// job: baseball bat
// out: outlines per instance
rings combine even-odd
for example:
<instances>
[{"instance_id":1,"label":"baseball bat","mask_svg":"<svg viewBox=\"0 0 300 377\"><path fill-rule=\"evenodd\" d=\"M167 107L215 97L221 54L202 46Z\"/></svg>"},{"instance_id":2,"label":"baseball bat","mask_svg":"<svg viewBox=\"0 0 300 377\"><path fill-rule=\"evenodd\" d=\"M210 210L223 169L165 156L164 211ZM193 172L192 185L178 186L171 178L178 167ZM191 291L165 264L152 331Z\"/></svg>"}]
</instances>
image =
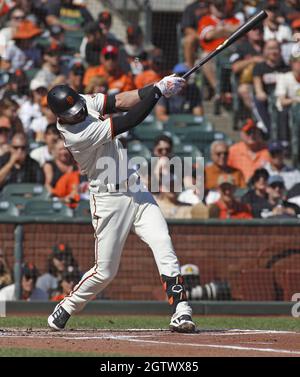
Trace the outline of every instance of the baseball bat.
<instances>
[{"instance_id":1,"label":"baseball bat","mask_svg":"<svg viewBox=\"0 0 300 377\"><path fill-rule=\"evenodd\" d=\"M226 48L233 44L236 41L252 29L259 23L267 17L267 13L263 10L262 10L251 18L245 23L238 28L233 34L208 55L202 59L201 59L199 63L192 68L182 76L185 79L189 77L193 73L196 71L203 65L207 62Z\"/></svg>"}]
</instances>

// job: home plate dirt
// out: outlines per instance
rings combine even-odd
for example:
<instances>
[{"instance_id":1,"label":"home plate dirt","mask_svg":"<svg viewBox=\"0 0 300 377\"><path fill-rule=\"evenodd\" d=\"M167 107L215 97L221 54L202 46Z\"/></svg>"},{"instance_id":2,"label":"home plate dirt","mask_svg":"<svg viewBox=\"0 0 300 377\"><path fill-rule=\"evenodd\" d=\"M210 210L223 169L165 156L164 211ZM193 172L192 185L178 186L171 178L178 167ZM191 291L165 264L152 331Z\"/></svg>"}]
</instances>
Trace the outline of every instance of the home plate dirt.
<instances>
[{"instance_id":1,"label":"home plate dirt","mask_svg":"<svg viewBox=\"0 0 300 377\"><path fill-rule=\"evenodd\" d=\"M0 347L7 348L24 348L58 350L70 352L89 352L103 354L115 354L127 356L174 356L187 357L214 356L283 356L300 356L300 333L289 331L239 330L199 330L194 334L182 334L174 333L164 330L134 329L118 331L114 330L68 330L58 333L43 329L29 329L25 330L15 329L1 329L0 334Z\"/></svg>"}]
</instances>

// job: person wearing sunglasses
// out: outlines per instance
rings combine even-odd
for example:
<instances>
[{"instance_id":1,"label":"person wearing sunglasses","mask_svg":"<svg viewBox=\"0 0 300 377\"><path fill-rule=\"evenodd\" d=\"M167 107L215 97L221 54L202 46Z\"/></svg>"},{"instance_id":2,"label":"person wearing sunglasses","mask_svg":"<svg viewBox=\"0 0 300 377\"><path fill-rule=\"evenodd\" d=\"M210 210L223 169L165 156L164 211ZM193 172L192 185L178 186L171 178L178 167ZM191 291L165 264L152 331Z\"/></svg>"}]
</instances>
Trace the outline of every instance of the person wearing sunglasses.
<instances>
[{"instance_id":1,"label":"person wearing sunglasses","mask_svg":"<svg viewBox=\"0 0 300 377\"><path fill-rule=\"evenodd\" d=\"M6 184L15 183L37 183L44 184L44 175L38 163L30 157L28 153L28 149L27 136L23 133L18 132L12 138L10 146L10 152L7 153L0 157L0 191Z\"/></svg>"},{"instance_id":2,"label":"person wearing sunglasses","mask_svg":"<svg viewBox=\"0 0 300 377\"><path fill-rule=\"evenodd\" d=\"M94 67L90 67L86 70L83 81L83 85L86 86L90 83L93 77L98 76L102 76L107 80L108 84L108 93L120 93L120 92L133 90L135 88L134 84L133 77L130 73L124 73L120 67L119 54L119 50L116 46L112 45L107 45L101 50L100 59L100 65Z\"/></svg>"},{"instance_id":3,"label":"person wearing sunglasses","mask_svg":"<svg viewBox=\"0 0 300 377\"><path fill-rule=\"evenodd\" d=\"M205 190L216 190L218 186L218 180L219 176L224 174L232 176L235 186L239 188L243 188L246 186L244 178L242 172L238 169L232 167L228 164L229 148L228 144L224 141L216 141L211 144L210 151L211 163L207 164L205 168Z\"/></svg>"},{"instance_id":4,"label":"person wearing sunglasses","mask_svg":"<svg viewBox=\"0 0 300 377\"><path fill-rule=\"evenodd\" d=\"M36 287L36 283L39 273L36 267L33 263L25 263L22 265L21 280L21 300L28 301L44 301L48 300L47 294L40 289ZM16 288L15 284L10 284L0 290L0 301L14 301L18 300L16 293Z\"/></svg>"}]
</instances>

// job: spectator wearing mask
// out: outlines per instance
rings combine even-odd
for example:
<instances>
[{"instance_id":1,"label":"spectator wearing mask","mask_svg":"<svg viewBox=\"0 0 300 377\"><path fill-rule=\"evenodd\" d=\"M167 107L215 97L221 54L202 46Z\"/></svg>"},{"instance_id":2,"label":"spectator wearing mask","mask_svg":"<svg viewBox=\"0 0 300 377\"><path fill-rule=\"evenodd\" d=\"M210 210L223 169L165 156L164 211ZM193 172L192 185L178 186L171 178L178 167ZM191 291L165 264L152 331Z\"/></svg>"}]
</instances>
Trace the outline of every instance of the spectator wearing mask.
<instances>
[{"instance_id":1,"label":"spectator wearing mask","mask_svg":"<svg viewBox=\"0 0 300 377\"><path fill-rule=\"evenodd\" d=\"M275 39L266 41L264 48L264 55L265 61L256 65L253 72L254 92L254 99L257 110L267 130L270 131L271 126L271 122L269 110L269 105L270 97L274 94L277 81L280 73L288 72L289 67L284 64L281 55L280 45Z\"/></svg>"},{"instance_id":2,"label":"spectator wearing mask","mask_svg":"<svg viewBox=\"0 0 300 377\"><path fill-rule=\"evenodd\" d=\"M263 138L263 133L256 123L252 119L248 119L244 125L241 130L241 141L234 144L229 148L228 164L232 167L240 170L243 174L247 183L254 173L256 169L260 168L266 164L271 159L270 155Z\"/></svg>"},{"instance_id":3,"label":"spectator wearing mask","mask_svg":"<svg viewBox=\"0 0 300 377\"><path fill-rule=\"evenodd\" d=\"M270 154L271 158L269 162L265 164L264 168L268 171L269 175L272 176L277 175L282 177L284 181L285 189L289 190L295 185L300 182L300 171L289 166L285 164L285 156L283 143L279 141L270 142L268 147Z\"/></svg>"},{"instance_id":4,"label":"spectator wearing mask","mask_svg":"<svg viewBox=\"0 0 300 377\"><path fill-rule=\"evenodd\" d=\"M211 144L210 150L212 162L205 167L205 188L207 191L212 190L216 190L218 186L218 181L220 176L231 176L233 181L234 185L239 188L245 188L246 186L243 174L240 170L232 167L228 164L229 148L226 142L222 141L216 141Z\"/></svg>"},{"instance_id":5,"label":"spectator wearing mask","mask_svg":"<svg viewBox=\"0 0 300 377\"><path fill-rule=\"evenodd\" d=\"M243 102L243 103L248 110L252 111L253 105L253 101L251 93L253 86L253 70L256 64L264 62L263 53L263 29L262 25L258 25L248 32L245 40L243 40L237 44L235 52L231 55L230 60L231 65L232 63L232 71L236 76L238 83L238 93Z\"/></svg>"},{"instance_id":6,"label":"spectator wearing mask","mask_svg":"<svg viewBox=\"0 0 300 377\"><path fill-rule=\"evenodd\" d=\"M12 278L10 270L6 261L3 249L0 248L0 290L5 287L11 284L12 282Z\"/></svg>"},{"instance_id":7,"label":"spectator wearing mask","mask_svg":"<svg viewBox=\"0 0 300 377\"><path fill-rule=\"evenodd\" d=\"M134 85L133 78L131 74L125 74L120 67L119 62L119 52L118 48L112 45L106 45L101 51L101 65L94 67L90 67L86 70L83 81L84 86L88 86L93 76L102 76L107 80L109 89L108 93L117 93L125 91L134 90Z\"/></svg>"},{"instance_id":8,"label":"spectator wearing mask","mask_svg":"<svg viewBox=\"0 0 300 377\"><path fill-rule=\"evenodd\" d=\"M7 153L0 157L0 185L1 191L5 184L16 183L35 183L44 184L44 176L43 172L36 161L31 158L28 153L28 145L27 136L23 133L16 133L12 138L10 152Z\"/></svg>"},{"instance_id":9,"label":"spectator wearing mask","mask_svg":"<svg viewBox=\"0 0 300 377\"><path fill-rule=\"evenodd\" d=\"M57 302L63 300L66 296L70 294L70 293L78 282L79 282L80 278L80 276L79 271L75 270L71 271L64 271L58 285L58 290L57 294L52 297L51 296L51 301Z\"/></svg>"},{"instance_id":10,"label":"spectator wearing mask","mask_svg":"<svg viewBox=\"0 0 300 377\"><path fill-rule=\"evenodd\" d=\"M175 114L190 113L197 116L203 116L202 96L200 91L196 84L187 82L185 88L178 94L172 97L168 98L163 97L159 100L155 109L155 113L156 117L159 121L166 122L169 118L169 114ZM185 73L189 70L185 64L179 63L173 69L173 73L176 74L181 75Z\"/></svg>"},{"instance_id":11,"label":"spectator wearing mask","mask_svg":"<svg viewBox=\"0 0 300 377\"><path fill-rule=\"evenodd\" d=\"M248 192L244 194L241 200L242 203L250 205L252 212L253 218L261 218L261 214L264 208L269 208L268 201L268 196L267 191L269 175L266 169L262 168L256 170L254 174L251 178L249 183L251 188Z\"/></svg>"},{"instance_id":12,"label":"spectator wearing mask","mask_svg":"<svg viewBox=\"0 0 300 377\"><path fill-rule=\"evenodd\" d=\"M77 0L62 0L58 3L54 4L49 3L48 9L48 13L46 19L47 24L51 26L54 25L58 25L66 31L76 31L82 29L88 22L92 22L93 18L92 16L86 7L85 1L80 1L80 5Z\"/></svg>"},{"instance_id":13,"label":"spectator wearing mask","mask_svg":"<svg viewBox=\"0 0 300 377\"><path fill-rule=\"evenodd\" d=\"M237 201L235 197L234 198L235 186L233 180L231 176L220 176L218 180L218 190L220 195L220 199L214 203L209 206L209 218L230 219L249 219L253 218L250 206Z\"/></svg>"},{"instance_id":14,"label":"spectator wearing mask","mask_svg":"<svg viewBox=\"0 0 300 377\"><path fill-rule=\"evenodd\" d=\"M44 301L48 300L47 294L36 286L36 282L39 275L38 271L34 264L30 263L26 263L22 266L21 289L21 300L26 301ZM19 298L16 295L16 288L14 283L5 287L0 290L0 301L15 301Z\"/></svg>"},{"instance_id":15,"label":"spectator wearing mask","mask_svg":"<svg viewBox=\"0 0 300 377\"><path fill-rule=\"evenodd\" d=\"M38 278L36 286L44 292L49 298L53 296L53 294L57 294L58 290L59 282L62 278L65 271L71 273L78 270L78 265L73 255L71 248L67 245L63 243L59 243L61 244L54 245L47 261L47 272L42 275Z\"/></svg>"},{"instance_id":16,"label":"spectator wearing mask","mask_svg":"<svg viewBox=\"0 0 300 377\"><path fill-rule=\"evenodd\" d=\"M51 193L59 179L63 174L72 172L73 170L74 161L69 151L65 148L63 140L59 139L55 144L53 151L53 160L48 161L44 164L43 169L45 176L45 185L50 194Z\"/></svg>"},{"instance_id":17,"label":"spectator wearing mask","mask_svg":"<svg viewBox=\"0 0 300 377\"><path fill-rule=\"evenodd\" d=\"M198 33L200 45L203 51L202 56L203 58L213 51L229 37L233 32L237 30L240 25L240 21L233 16L233 2L229 0L217 0L213 1L209 1L209 14L202 17L201 18L198 25ZM216 91L217 85L216 69L214 60L211 60L203 66L203 72L209 84L214 91Z\"/></svg>"},{"instance_id":18,"label":"spectator wearing mask","mask_svg":"<svg viewBox=\"0 0 300 377\"><path fill-rule=\"evenodd\" d=\"M9 152L10 148L9 141L11 134L11 124L9 118L5 116L0 116L0 157Z\"/></svg>"},{"instance_id":19,"label":"spectator wearing mask","mask_svg":"<svg viewBox=\"0 0 300 377\"><path fill-rule=\"evenodd\" d=\"M184 37L183 36L184 59L189 68L191 68L194 66L197 56L197 52L199 45L199 41L197 29L198 29L198 25L202 17L209 14L209 7L207 1L203 0L196 0L185 8L182 16L181 25Z\"/></svg>"},{"instance_id":20,"label":"spectator wearing mask","mask_svg":"<svg viewBox=\"0 0 300 377\"><path fill-rule=\"evenodd\" d=\"M42 168L46 162L54 160L53 159L53 155L55 146L60 137L60 135L55 123L51 123L47 125L45 132L45 145L39 147L32 150L29 156L40 164L38 165Z\"/></svg>"}]
</instances>

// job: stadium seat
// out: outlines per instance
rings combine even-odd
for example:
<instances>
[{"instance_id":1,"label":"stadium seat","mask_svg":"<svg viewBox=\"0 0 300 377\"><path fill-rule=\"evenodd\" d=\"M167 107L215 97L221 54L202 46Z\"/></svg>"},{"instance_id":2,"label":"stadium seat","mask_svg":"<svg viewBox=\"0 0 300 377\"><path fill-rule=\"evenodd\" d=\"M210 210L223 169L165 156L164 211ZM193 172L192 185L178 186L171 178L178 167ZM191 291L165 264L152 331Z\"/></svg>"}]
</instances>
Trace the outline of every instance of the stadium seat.
<instances>
[{"instance_id":1,"label":"stadium seat","mask_svg":"<svg viewBox=\"0 0 300 377\"><path fill-rule=\"evenodd\" d=\"M49 197L49 193L43 185L38 184L24 183L18 184L9 184L5 186L2 191L1 198L9 201L16 205L19 209L23 209L26 203L31 200L47 200Z\"/></svg>"},{"instance_id":2,"label":"stadium seat","mask_svg":"<svg viewBox=\"0 0 300 377\"><path fill-rule=\"evenodd\" d=\"M182 145L177 145L175 146L173 151L176 156L178 156L183 159L185 157L191 157L194 159L196 159L198 157L202 157L202 153L201 152L195 145L191 144L184 144Z\"/></svg>"},{"instance_id":3,"label":"stadium seat","mask_svg":"<svg viewBox=\"0 0 300 377\"><path fill-rule=\"evenodd\" d=\"M179 144L181 143L180 138L176 135L168 131L164 131L157 129L150 128L146 127L137 127L133 130L132 134L134 139L138 139L139 140L151 150L153 149L154 141L158 136L165 135L171 137L174 146Z\"/></svg>"},{"instance_id":4,"label":"stadium seat","mask_svg":"<svg viewBox=\"0 0 300 377\"><path fill-rule=\"evenodd\" d=\"M38 216L57 217L55 216L64 217L73 217L73 211L65 205L59 201L51 201L35 200L31 200L25 204L23 214L27 216Z\"/></svg>"},{"instance_id":5,"label":"stadium seat","mask_svg":"<svg viewBox=\"0 0 300 377\"><path fill-rule=\"evenodd\" d=\"M211 123L207 121L207 119L203 116L196 116L192 114L171 114L169 117L168 121L164 123L164 128L166 129L174 127L200 127L202 132L203 131L213 131L213 127Z\"/></svg>"},{"instance_id":6,"label":"stadium seat","mask_svg":"<svg viewBox=\"0 0 300 377\"><path fill-rule=\"evenodd\" d=\"M6 200L0 200L0 218L4 218L8 216L17 216L19 215L19 211L17 207L12 203Z\"/></svg>"},{"instance_id":7,"label":"stadium seat","mask_svg":"<svg viewBox=\"0 0 300 377\"><path fill-rule=\"evenodd\" d=\"M78 205L74 212L76 218L77 217L86 217L90 218L91 217L90 206L90 202L87 200L81 200Z\"/></svg>"},{"instance_id":8,"label":"stadium seat","mask_svg":"<svg viewBox=\"0 0 300 377\"><path fill-rule=\"evenodd\" d=\"M140 156L143 157L148 160L149 159L151 158L151 152L149 148L141 142L137 140L136 140L129 142L127 146L128 155L128 159L129 158L136 156Z\"/></svg>"}]
</instances>

